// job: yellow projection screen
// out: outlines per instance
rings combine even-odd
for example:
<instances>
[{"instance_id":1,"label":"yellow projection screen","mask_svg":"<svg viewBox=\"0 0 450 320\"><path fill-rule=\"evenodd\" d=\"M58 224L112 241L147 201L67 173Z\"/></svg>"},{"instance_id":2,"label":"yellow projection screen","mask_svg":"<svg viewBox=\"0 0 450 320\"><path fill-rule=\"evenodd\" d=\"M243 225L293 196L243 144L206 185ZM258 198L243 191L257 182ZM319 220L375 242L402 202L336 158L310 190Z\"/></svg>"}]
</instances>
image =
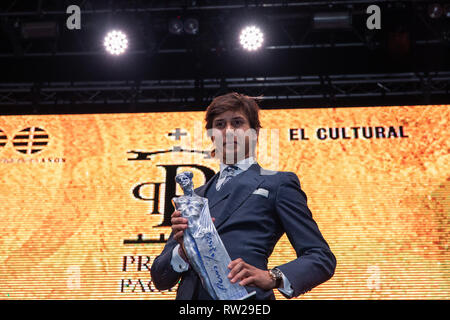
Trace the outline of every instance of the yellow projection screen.
<instances>
[{"instance_id":1,"label":"yellow projection screen","mask_svg":"<svg viewBox=\"0 0 450 320\"><path fill-rule=\"evenodd\" d=\"M173 180L175 173L188 169L193 170L195 186L200 186L220 168L218 162L208 156L212 146L204 131L203 112L168 112L161 113L0 116L0 122L0 253L1 299L174 299L176 288L159 292L153 285L149 270L154 259L161 251L170 233L171 197L182 193ZM258 161L264 167L272 170L293 171L298 175L313 215L337 259L337 268L333 278L297 299L448 299L450 291L449 245L450 139L450 105L409 106L265 110L261 113L262 127L259 138ZM269 268L295 259L295 253L284 235L269 261ZM284 298L276 291L277 300Z\"/></svg>"}]
</instances>

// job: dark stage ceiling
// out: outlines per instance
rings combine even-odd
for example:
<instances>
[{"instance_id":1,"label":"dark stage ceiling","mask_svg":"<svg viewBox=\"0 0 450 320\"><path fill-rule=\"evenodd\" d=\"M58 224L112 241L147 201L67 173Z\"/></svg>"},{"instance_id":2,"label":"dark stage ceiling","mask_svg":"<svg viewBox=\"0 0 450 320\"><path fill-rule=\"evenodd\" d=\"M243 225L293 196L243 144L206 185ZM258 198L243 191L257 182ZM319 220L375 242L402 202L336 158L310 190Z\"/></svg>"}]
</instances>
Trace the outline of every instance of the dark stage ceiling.
<instances>
[{"instance_id":1,"label":"dark stage ceiling","mask_svg":"<svg viewBox=\"0 0 450 320\"><path fill-rule=\"evenodd\" d=\"M450 22L449 1L173 1L48 1L0 1L0 106L2 114L37 113L132 112L174 110L203 110L212 97L231 90L263 96L262 108L370 105L449 103L450 63ZM129 50L120 57L108 56L102 45L105 32L114 28L123 30L129 37ZM265 37L262 49L256 52L247 52L241 48L238 39L241 28L249 24L259 25ZM185 21L190 18L198 21L198 33L176 35L169 32L171 20ZM81 29L69 30L66 24L68 18L67 7L75 4L81 8ZM369 5L377 5L381 11L381 29L370 30L367 26ZM36 23L48 27L33 39ZM318 17L334 18L330 25L321 26ZM437 2L441 11L430 11Z\"/></svg>"}]
</instances>

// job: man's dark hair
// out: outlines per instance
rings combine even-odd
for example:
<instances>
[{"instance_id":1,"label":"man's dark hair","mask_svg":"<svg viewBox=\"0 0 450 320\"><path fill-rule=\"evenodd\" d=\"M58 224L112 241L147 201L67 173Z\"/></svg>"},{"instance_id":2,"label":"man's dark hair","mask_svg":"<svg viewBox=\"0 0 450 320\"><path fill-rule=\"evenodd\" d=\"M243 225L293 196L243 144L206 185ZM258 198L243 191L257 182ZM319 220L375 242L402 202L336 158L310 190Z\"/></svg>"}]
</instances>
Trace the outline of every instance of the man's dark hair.
<instances>
[{"instance_id":1,"label":"man's dark hair","mask_svg":"<svg viewBox=\"0 0 450 320\"><path fill-rule=\"evenodd\" d=\"M262 127L259 120L259 111L260 109L256 101L256 98L233 92L227 94L215 97L208 107L207 107L205 119L206 121L206 130L211 129L213 125L213 119L218 115L228 111L240 111L246 116L251 128L257 131Z\"/></svg>"}]
</instances>

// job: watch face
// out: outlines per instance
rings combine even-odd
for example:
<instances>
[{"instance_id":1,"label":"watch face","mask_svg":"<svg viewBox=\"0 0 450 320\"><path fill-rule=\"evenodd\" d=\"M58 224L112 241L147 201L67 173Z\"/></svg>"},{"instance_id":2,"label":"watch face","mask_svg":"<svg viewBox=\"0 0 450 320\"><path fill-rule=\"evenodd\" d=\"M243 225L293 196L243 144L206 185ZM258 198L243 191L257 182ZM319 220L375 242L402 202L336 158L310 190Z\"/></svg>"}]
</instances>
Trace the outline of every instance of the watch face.
<instances>
[{"instance_id":1,"label":"watch face","mask_svg":"<svg viewBox=\"0 0 450 320\"><path fill-rule=\"evenodd\" d=\"M279 269L275 269L277 274L277 276L280 280L282 277L282 273Z\"/></svg>"},{"instance_id":2,"label":"watch face","mask_svg":"<svg viewBox=\"0 0 450 320\"><path fill-rule=\"evenodd\" d=\"M280 270L278 269L271 269L271 273L275 279L280 279L282 278L282 274Z\"/></svg>"}]
</instances>

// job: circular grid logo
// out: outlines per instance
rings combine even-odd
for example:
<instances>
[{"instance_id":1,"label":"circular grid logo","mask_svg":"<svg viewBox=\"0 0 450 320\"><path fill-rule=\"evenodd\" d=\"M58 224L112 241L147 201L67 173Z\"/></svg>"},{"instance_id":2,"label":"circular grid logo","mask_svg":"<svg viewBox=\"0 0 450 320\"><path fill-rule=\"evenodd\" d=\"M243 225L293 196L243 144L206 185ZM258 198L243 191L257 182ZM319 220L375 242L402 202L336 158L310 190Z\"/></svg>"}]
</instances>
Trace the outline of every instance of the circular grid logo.
<instances>
[{"instance_id":1,"label":"circular grid logo","mask_svg":"<svg viewBox=\"0 0 450 320\"><path fill-rule=\"evenodd\" d=\"M30 127L22 130L17 134L14 137L12 142L15 149L19 152L26 154L33 154L41 151L48 143L49 137L45 130L38 127ZM0 131L0 143L2 142L1 138L2 134Z\"/></svg>"}]
</instances>

